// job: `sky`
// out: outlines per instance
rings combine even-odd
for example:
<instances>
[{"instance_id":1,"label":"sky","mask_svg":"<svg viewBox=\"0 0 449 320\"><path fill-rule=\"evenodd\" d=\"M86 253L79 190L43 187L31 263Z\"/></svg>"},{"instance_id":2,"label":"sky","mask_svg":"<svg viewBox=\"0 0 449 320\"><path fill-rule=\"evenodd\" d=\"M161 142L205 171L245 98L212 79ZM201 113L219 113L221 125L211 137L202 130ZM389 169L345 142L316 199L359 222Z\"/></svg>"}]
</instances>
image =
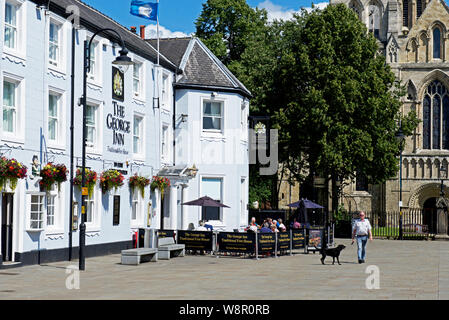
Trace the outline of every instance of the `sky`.
<instances>
[{"instance_id":1,"label":"sky","mask_svg":"<svg viewBox=\"0 0 449 320\"><path fill-rule=\"evenodd\" d=\"M207 0L159 0L159 12L160 32L163 37L181 37L195 33L195 27L194 23L202 10L202 5ZM140 25L149 25L147 29L151 36L156 28L154 23L148 20L129 14L131 0L82 0L86 3L112 18L124 26L129 27L136 26L138 31ZM310 8L312 4L312 0L246 0L251 7L263 8L267 10L269 19L287 19L291 17L294 12L300 11L301 7ZM314 4L320 7L325 7L329 1L323 0L315 0ZM148 2L156 2L156 0L148 0Z\"/></svg>"}]
</instances>

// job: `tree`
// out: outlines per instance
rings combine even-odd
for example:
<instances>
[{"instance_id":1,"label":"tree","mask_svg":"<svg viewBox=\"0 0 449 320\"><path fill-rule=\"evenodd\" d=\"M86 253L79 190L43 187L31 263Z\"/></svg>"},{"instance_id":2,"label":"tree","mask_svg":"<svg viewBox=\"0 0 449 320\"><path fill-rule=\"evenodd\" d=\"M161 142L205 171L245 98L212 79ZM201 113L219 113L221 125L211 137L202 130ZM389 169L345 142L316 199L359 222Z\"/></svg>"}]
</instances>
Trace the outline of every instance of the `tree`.
<instances>
[{"instance_id":1,"label":"tree","mask_svg":"<svg viewBox=\"0 0 449 320\"><path fill-rule=\"evenodd\" d=\"M208 0L203 5L202 12L195 23L196 27L196 34L220 60L232 70L232 62L238 62L248 46L252 37L265 30L267 19L267 14L265 10L253 9L246 2L246 0Z\"/></svg>"},{"instance_id":2,"label":"tree","mask_svg":"<svg viewBox=\"0 0 449 320\"><path fill-rule=\"evenodd\" d=\"M336 182L353 178L357 170L367 175L371 183L381 183L394 176L398 169L397 155L399 147L395 137L400 117L401 98L405 92L396 82L395 77L382 55L378 53L378 46L375 39L349 8L342 4L329 6L322 10L316 9L309 13L304 11L292 21L285 22L282 28L283 41L290 47L284 54L280 55L276 74L280 76L276 84L281 97L275 106L277 126L280 130L280 148L289 152L283 154L285 160L292 158L304 160L299 162L300 166L306 164L309 174L316 172L333 182L332 208L337 209L339 192ZM418 123L417 115L413 112L401 118L404 133L409 136ZM301 172L297 167L291 171Z\"/></svg>"}]
</instances>

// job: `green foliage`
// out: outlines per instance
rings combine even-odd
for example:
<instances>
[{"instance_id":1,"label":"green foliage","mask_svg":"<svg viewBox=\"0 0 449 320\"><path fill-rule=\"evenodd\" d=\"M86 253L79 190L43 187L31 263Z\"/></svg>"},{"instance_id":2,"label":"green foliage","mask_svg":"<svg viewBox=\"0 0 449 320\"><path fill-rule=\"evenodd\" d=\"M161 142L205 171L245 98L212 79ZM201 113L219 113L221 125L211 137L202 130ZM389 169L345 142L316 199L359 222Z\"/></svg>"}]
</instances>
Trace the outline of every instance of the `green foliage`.
<instances>
[{"instance_id":1,"label":"green foliage","mask_svg":"<svg viewBox=\"0 0 449 320\"><path fill-rule=\"evenodd\" d=\"M322 172L324 176L342 179L354 177L354 173L359 170L367 175L372 183L382 182L396 174L398 166L397 154L399 147L395 137L397 130L403 90L397 86L394 75L382 55L377 54L378 46L375 39L366 29L353 12L344 5L331 5L322 10L316 9L309 13L305 11L293 21L284 22L283 28L283 40L289 47L285 54L279 56L277 75L282 75L277 85L281 85L281 93L275 114L276 121L280 129L280 138L281 150L289 150L281 155L286 159L290 157L298 158L306 151L309 157L308 161L313 171ZM418 122L414 112L402 118L403 127L409 135Z\"/></svg>"},{"instance_id":2,"label":"green foliage","mask_svg":"<svg viewBox=\"0 0 449 320\"><path fill-rule=\"evenodd\" d=\"M261 176L259 174L259 167L256 165L251 165L250 168L249 193L249 203L252 208L253 204L256 200L260 205L264 203L270 202L272 198L272 189L273 177Z\"/></svg>"}]
</instances>

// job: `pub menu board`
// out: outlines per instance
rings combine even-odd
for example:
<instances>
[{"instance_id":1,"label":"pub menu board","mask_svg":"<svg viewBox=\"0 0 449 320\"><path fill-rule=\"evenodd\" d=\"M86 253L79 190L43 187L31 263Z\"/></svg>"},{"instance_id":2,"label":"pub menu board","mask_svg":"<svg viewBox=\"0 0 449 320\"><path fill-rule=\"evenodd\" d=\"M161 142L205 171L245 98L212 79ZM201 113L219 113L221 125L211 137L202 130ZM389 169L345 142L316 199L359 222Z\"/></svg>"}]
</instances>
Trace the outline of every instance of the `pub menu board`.
<instances>
[{"instance_id":1,"label":"pub menu board","mask_svg":"<svg viewBox=\"0 0 449 320\"><path fill-rule=\"evenodd\" d=\"M305 229L293 229L292 232L292 248L293 250L298 249L304 249L305 247L306 242L305 239Z\"/></svg>"},{"instance_id":2,"label":"pub menu board","mask_svg":"<svg viewBox=\"0 0 449 320\"><path fill-rule=\"evenodd\" d=\"M276 238L276 234L274 233L258 233L258 249L259 253L275 252Z\"/></svg>"},{"instance_id":3,"label":"pub menu board","mask_svg":"<svg viewBox=\"0 0 449 320\"><path fill-rule=\"evenodd\" d=\"M184 244L186 250L197 250L212 251L213 243L213 236L212 232L208 231L188 231L178 230L178 244Z\"/></svg>"},{"instance_id":4,"label":"pub menu board","mask_svg":"<svg viewBox=\"0 0 449 320\"><path fill-rule=\"evenodd\" d=\"M249 253L255 253L255 239L256 233L241 233L219 232L217 241L220 252L226 252Z\"/></svg>"},{"instance_id":5,"label":"pub menu board","mask_svg":"<svg viewBox=\"0 0 449 320\"><path fill-rule=\"evenodd\" d=\"M290 250L290 239L291 241L290 233L288 232L282 232L278 233L278 243L277 250L280 251Z\"/></svg>"},{"instance_id":6,"label":"pub menu board","mask_svg":"<svg viewBox=\"0 0 449 320\"><path fill-rule=\"evenodd\" d=\"M308 246L311 247L315 247L319 249L321 249L321 242L323 234L324 229L309 229L309 235Z\"/></svg>"},{"instance_id":7,"label":"pub menu board","mask_svg":"<svg viewBox=\"0 0 449 320\"><path fill-rule=\"evenodd\" d=\"M175 231L173 230L158 230L157 233L158 238L174 238L175 236Z\"/></svg>"}]
</instances>

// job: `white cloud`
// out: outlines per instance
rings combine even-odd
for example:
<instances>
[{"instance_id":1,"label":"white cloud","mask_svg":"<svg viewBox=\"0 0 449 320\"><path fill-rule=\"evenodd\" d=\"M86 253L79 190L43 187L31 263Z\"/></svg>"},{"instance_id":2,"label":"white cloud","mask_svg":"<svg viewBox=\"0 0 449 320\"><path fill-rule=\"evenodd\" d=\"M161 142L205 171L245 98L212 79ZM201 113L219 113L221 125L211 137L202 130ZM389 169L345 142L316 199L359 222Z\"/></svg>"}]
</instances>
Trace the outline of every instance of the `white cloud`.
<instances>
[{"instance_id":1,"label":"white cloud","mask_svg":"<svg viewBox=\"0 0 449 320\"><path fill-rule=\"evenodd\" d=\"M267 12L269 21L278 20L289 20L293 18L293 14L301 12L301 8L296 9L287 9L279 5L275 4L269 0L265 0L256 6L260 9L265 9ZM321 2L313 5L320 9L324 9L328 4L328 2ZM304 9L310 12L313 9L310 7L304 7Z\"/></svg>"},{"instance_id":2,"label":"white cloud","mask_svg":"<svg viewBox=\"0 0 449 320\"><path fill-rule=\"evenodd\" d=\"M159 34L161 38L176 38L192 36L190 35L180 31L172 31L162 26L159 26ZM145 35L146 39L157 38L157 25L152 24L148 25L147 24L145 31Z\"/></svg>"}]
</instances>

